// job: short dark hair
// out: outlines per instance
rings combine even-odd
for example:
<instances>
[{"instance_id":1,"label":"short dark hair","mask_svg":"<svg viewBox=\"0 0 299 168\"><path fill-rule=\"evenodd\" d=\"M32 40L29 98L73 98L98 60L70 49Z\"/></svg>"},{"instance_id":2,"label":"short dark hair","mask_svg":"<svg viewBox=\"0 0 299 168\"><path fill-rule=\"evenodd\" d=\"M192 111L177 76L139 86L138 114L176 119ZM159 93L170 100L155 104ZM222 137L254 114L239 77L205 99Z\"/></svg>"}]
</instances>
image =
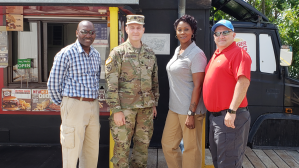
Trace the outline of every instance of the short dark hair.
<instances>
[{"instance_id":1,"label":"short dark hair","mask_svg":"<svg viewBox=\"0 0 299 168\"><path fill-rule=\"evenodd\" d=\"M193 16L185 14L174 22L174 26L175 32L180 21L182 21L189 24L191 28L194 33L193 32L194 36L194 37L191 38L192 41L196 41L196 36L197 26L197 22L195 18Z\"/></svg>"}]
</instances>

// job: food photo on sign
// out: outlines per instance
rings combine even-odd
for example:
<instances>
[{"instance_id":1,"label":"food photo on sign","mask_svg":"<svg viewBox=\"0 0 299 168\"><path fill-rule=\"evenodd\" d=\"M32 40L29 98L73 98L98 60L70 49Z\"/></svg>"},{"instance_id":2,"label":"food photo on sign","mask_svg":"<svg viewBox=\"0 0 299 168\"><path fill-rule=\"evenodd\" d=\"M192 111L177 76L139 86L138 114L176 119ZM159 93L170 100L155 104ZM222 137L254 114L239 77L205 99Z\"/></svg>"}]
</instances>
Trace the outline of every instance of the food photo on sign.
<instances>
[{"instance_id":1,"label":"food photo on sign","mask_svg":"<svg viewBox=\"0 0 299 168\"><path fill-rule=\"evenodd\" d=\"M32 89L32 111L60 111L60 106L53 103L51 99L49 93L48 95L48 90L42 89Z\"/></svg>"},{"instance_id":2,"label":"food photo on sign","mask_svg":"<svg viewBox=\"0 0 299 168\"><path fill-rule=\"evenodd\" d=\"M31 90L29 89L2 89L2 110L5 111L31 111Z\"/></svg>"},{"instance_id":3,"label":"food photo on sign","mask_svg":"<svg viewBox=\"0 0 299 168\"><path fill-rule=\"evenodd\" d=\"M9 31L23 31L23 15L7 14L6 15L6 30Z\"/></svg>"}]
</instances>

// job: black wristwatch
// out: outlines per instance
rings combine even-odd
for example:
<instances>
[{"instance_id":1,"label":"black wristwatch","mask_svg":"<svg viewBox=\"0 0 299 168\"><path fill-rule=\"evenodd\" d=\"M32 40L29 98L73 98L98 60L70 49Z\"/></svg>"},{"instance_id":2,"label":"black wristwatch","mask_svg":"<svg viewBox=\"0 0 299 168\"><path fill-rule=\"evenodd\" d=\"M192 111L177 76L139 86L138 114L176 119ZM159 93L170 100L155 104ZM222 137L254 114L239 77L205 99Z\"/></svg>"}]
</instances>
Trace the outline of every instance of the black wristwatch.
<instances>
[{"instance_id":1,"label":"black wristwatch","mask_svg":"<svg viewBox=\"0 0 299 168\"><path fill-rule=\"evenodd\" d=\"M229 109L227 109L227 112L231 114L236 114L236 111Z\"/></svg>"},{"instance_id":2,"label":"black wristwatch","mask_svg":"<svg viewBox=\"0 0 299 168\"><path fill-rule=\"evenodd\" d=\"M195 114L195 112L192 112L190 109L187 113L188 116L194 116Z\"/></svg>"}]
</instances>

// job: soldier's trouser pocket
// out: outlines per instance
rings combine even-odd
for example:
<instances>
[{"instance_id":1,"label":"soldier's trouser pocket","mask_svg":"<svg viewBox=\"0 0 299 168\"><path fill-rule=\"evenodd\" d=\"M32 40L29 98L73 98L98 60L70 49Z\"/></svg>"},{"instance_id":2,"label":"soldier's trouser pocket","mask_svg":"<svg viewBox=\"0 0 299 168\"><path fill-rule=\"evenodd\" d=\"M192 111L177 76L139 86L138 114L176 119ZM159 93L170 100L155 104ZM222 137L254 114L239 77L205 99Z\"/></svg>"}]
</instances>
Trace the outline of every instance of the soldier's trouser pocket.
<instances>
[{"instance_id":1,"label":"soldier's trouser pocket","mask_svg":"<svg viewBox=\"0 0 299 168\"><path fill-rule=\"evenodd\" d=\"M61 125L60 129L61 133L61 144L63 147L71 149L75 147L75 129L74 127L70 127L62 125Z\"/></svg>"}]
</instances>

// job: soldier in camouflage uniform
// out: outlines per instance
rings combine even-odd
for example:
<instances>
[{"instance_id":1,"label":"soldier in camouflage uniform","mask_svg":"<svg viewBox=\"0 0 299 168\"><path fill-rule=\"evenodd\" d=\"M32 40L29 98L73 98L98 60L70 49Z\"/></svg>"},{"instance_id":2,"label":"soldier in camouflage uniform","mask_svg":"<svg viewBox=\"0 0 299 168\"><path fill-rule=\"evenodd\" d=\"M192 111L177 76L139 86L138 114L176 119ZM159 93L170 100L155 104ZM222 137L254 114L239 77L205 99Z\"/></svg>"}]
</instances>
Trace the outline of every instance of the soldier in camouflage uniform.
<instances>
[{"instance_id":1,"label":"soldier in camouflage uniform","mask_svg":"<svg viewBox=\"0 0 299 168\"><path fill-rule=\"evenodd\" d=\"M107 84L106 101L110 106L112 113L109 119L112 136L115 142L114 150L114 154L111 160L113 163L115 168L126 168L130 167L135 168L144 168L147 166L148 148L153 132L153 119L157 114L156 107L158 104L159 93L158 82L158 69L155 54L147 45L141 43L141 38L144 32L144 16L140 15L127 15L126 31L128 35L128 40L112 50L108 58L105 63L105 68ZM134 133L133 144L134 142L133 152L130 159L130 164L128 160L131 140Z\"/></svg>"}]
</instances>

